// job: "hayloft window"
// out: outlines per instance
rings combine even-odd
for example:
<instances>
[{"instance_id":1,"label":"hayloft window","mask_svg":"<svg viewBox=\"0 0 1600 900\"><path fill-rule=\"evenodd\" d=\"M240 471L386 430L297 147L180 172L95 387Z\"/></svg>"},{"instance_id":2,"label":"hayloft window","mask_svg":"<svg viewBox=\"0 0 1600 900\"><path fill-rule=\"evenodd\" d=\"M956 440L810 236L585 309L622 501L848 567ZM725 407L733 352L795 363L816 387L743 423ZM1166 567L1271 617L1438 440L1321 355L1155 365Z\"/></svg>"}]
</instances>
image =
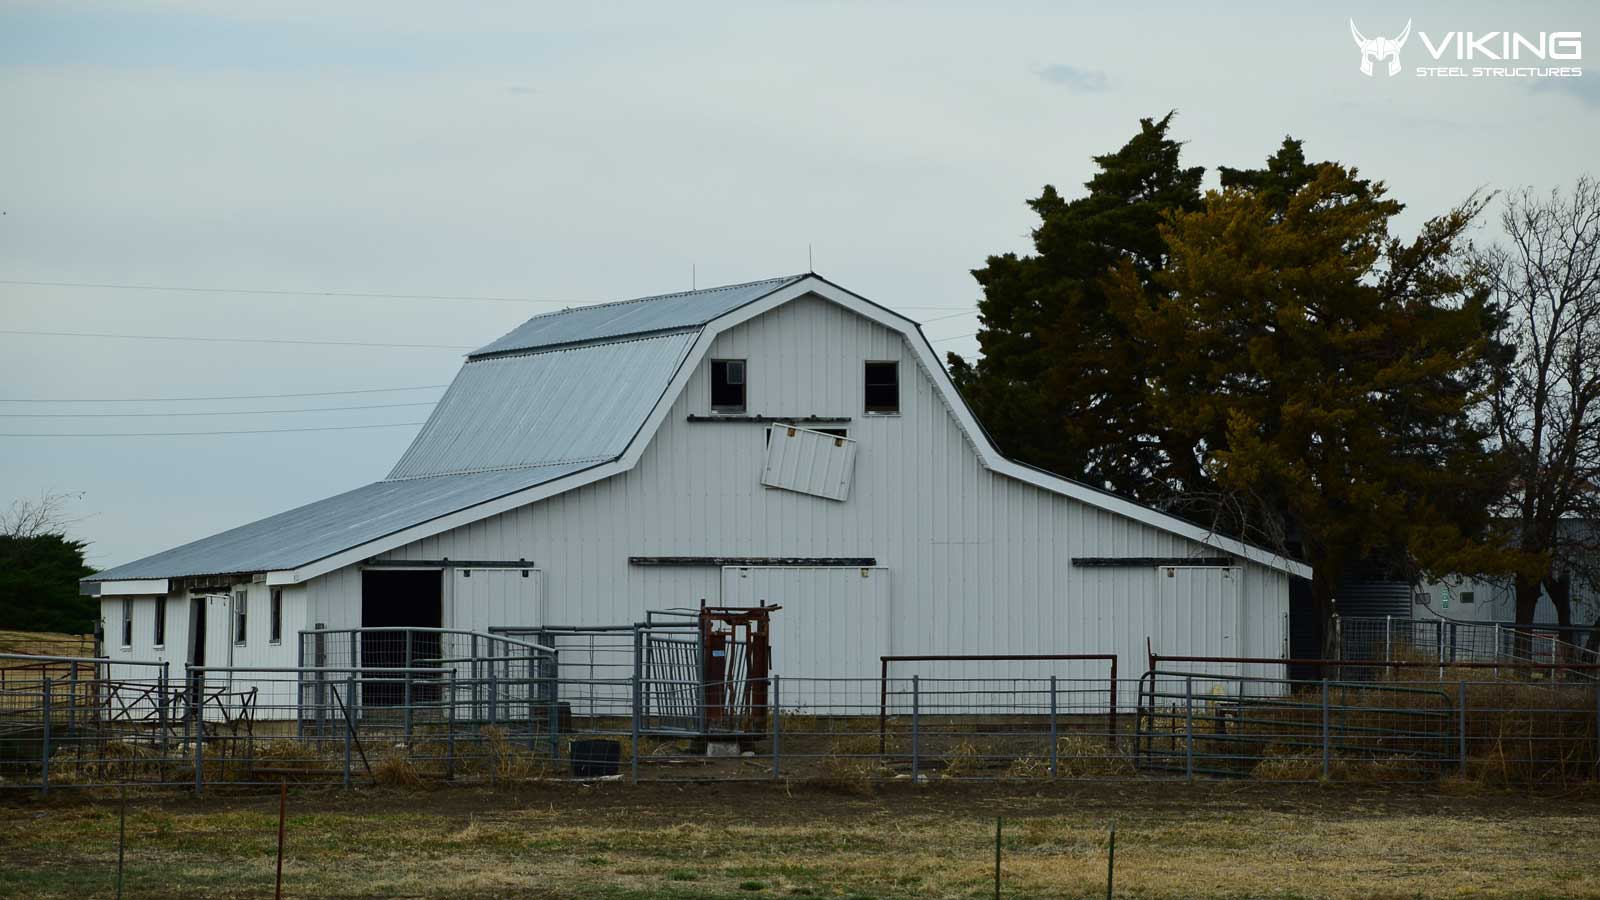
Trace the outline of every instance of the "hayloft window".
<instances>
[{"instance_id":1,"label":"hayloft window","mask_svg":"<svg viewBox=\"0 0 1600 900\"><path fill-rule=\"evenodd\" d=\"M865 412L875 414L896 414L900 412L898 381L898 362L874 362L870 361L865 363L864 391Z\"/></svg>"},{"instance_id":2,"label":"hayloft window","mask_svg":"<svg viewBox=\"0 0 1600 900\"><path fill-rule=\"evenodd\" d=\"M711 407L714 412L727 413L743 413L746 409L746 360L723 359L711 361Z\"/></svg>"},{"instance_id":3,"label":"hayloft window","mask_svg":"<svg viewBox=\"0 0 1600 900\"><path fill-rule=\"evenodd\" d=\"M233 621L234 643L238 645L245 645L247 633L248 597L246 591L237 591L234 596L234 610Z\"/></svg>"},{"instance_id":4,"label":"hayloft window","mask_svg":"<svg viewBox=\"0 0 1600 900\"><path fill-rule=\"evenodd\" d=\"M282 643L282 625L283 593L281 588L273 588L270 595L269 624L269 641L274 644Z\"/></svg>"},{"instance_id":5,"label":"hayloft window","mask_svg":"<svg viewBox=\"0 0 1600 900\"><path fill-rule=\"evenodd\" d=\"M153 643L155 647L163 647L165 643L167 597L158 595L155 599L155 615L153 633Z\"/></svg>"},{"instance_id":6,"label":"hayloft window","mask_svg":"<svg viewBox=\"0 0 1600 900\"><path fill-rule=\"evenodd\" d=\"M1463 605L1475 603L1474 591L1463 591L1459 593L1460 601Z\"/></svg>"},{"instance_id":7,"label":"hayloft window","mask_svg":"<svg viewBox=\"0 0 1600 900\"><path fill-rule=\"evenodd\" d=\"M121 637L120 646L124 648L132 647L133 637L133 599L123 599L121 603L122 620L121 625Z\"/></svg>"}]
</instances>

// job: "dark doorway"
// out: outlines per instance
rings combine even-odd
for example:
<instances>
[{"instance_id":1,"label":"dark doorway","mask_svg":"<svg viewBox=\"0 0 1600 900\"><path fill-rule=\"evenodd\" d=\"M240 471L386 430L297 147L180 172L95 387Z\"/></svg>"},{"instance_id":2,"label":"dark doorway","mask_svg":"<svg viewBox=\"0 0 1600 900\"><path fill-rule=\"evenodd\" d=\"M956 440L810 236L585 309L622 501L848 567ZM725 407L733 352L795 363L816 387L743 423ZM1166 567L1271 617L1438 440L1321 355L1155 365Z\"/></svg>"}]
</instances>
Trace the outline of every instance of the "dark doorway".
<instances>
[{"instance_id":1,"label":"dark doorway","mask_svg":"<svg viewBox=\"0 0 1600 900\"><path fill-rule=\"evenodd\" d=\"M208 598L200 597L191 599L189 664L200 667L206 666L206 619Z\"/></svg>"},{"instance_id":2,"label":"dark doorway","mask_svg":"<svg viewBox=\"0 0 1600 900\"><path fill-rule=\"evenodd\" d=\"M190 628L188 640L188 661L191 666L203 668L206 664L207 609L209 604L209 597L202 596L191 599L189 622ZM188 699L188 708L191 714L199 710L204 690L204 676L202 672L195 672L189 679L187 695Z\"/></svg>"},{"instance_id":3,"label":"dark doorway","mask_svg":"<svg viewBox=\"0 0 1600 900\"><path fill-rule=\"evenodd\" d=\"M363 574L362 597L362 628L386 627L436 629L442 627L442 572L435 570L365 570ZM397 668L432 667L441 654L440 634L398 631L361 633L362 668ZM406 679L399 675L386 676L378 672L363 672L363 702L369 706L396 706L405 702ZM413 702L425 700L436 693L437 684L413 686Z\"/></svg>"}]
</instances>

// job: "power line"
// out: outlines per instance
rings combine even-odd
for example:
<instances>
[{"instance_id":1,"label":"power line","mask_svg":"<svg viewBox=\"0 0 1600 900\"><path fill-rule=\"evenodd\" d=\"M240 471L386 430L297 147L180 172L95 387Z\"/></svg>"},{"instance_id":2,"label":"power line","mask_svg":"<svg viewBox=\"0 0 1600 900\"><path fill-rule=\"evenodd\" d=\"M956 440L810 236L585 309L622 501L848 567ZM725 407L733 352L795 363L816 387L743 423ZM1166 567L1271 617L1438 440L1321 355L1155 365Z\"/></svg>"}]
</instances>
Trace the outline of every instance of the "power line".
<instances>
[{"instance_id":1,"label":"power line","mask_svg":"<svg viewBox=\"0 0 1600 900\"><path fill-rule=\"evenodd\" d=\"M445 384L419 386L310 392L239 395L220 395L152 398L61 398L57 399L41 398L0 398L0 403L88 403L175 402L314 397L408 391L444 388Z\"/></svg>"},{"instance_id":2,"label":"power line","mask_svg":"<svg viewBox=\"0 0 1600 900\"><path fill-rule=\"evenodd\" d=\"M109 413L0 413L0 418L72 418L210 416L247 415L362 410L436 405L437 401L431 401L310 408L208 411Z\"/></svg>"},{"instance_id":3,"label":"power line","mask_svg":"<svg viewBox=\"0 0 1600 900\"><path fill-rule=\"evenodd\" d=\"M544 299L506 296L432 294L406 294L375 292L363 292L176 286L106 282L78 282L0 279L0 285L54 287L187 293L314 297L319 298L390 299L426 301L492 302L553 305L577 308L606 301L585 300L581 301ZM896 309L950 310L970 308L944 305L899 305Z\"/></svg>"},{"instance_id":4,"label":"power line","mask_svg":"<svg viewBox=\"0 0 1600 900\"><path fill-rule=\"evenodd\" d=\"M960 312L930 318L921 320L920 324L926 324L958 317L974 315L977 311L974 309L968 309Z\"/></svg>"},{"instance_id":5,"label":"power line","mask_svg":"<svg viewBox=\"0 0 1600 900\"><path fill-rule=\"evenodd\" d=\"M369 347L386 348L472 350L474 346L454 345L387 343L350 341L327 341L303 339L207 337L203 336L175 336L28 330L0 329L0 334L125 339L171 341L238 343Z\"/></svg>"},{"instance_id":6,"label":"power line","mask_svg":"<svg viewBox=\"0 0 1600 900\"><path fill-rule=\"evenodd\" d=\"M930 343L937 343L956 340L963 338L975 336L978 332L973 332L959 335L950 336L932 340Z\"/></svg>"},{"instance_id":7,"label":"power line","mask_svg":"<svg viewBox=\"0 0 1600 900\"><path fill-rule=\"evenodd\" d=\"M143 437L166 436L201 436L331 431L419 426L426 423L418 422L399 423L270 429L175 432L136 432L68 433L8 433L0 432L0 437Z\"/></svg>"},{"instance_id":8,"label":"power line","mask_svg":"<svg viewBox=\"0 0 1600 900\"><path fill-rule=\"evenodd\" d=\"M362 292L261 289L216 287L200 287L113 283L11 280L0 280L0 285L31 286L195 293L225 293L279 296L338 297L357 299L388 299L518 303L564 305L579 305L595 301L571 301L499 296L405 294Z\"/></svg>"}]
</instances>

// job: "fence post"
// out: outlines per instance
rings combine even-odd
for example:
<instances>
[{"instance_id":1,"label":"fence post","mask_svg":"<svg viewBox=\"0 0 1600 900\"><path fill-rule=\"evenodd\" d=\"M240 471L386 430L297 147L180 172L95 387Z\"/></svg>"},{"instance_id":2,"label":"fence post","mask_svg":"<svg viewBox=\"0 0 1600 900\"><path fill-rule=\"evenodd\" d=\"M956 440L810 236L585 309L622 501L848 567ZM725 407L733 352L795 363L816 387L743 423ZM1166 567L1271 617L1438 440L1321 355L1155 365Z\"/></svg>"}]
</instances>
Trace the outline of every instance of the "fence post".
<instances>
[{"instance_id":1,"label":"fence post","mask_svg":"<svg viewBox=\"0 0 1600 900\"><path fill-rule=\"evenodd\" d=\"M913 785L919 782L920 700L920 676L912 675L912 714L911 745L912 757L911 764Z\"/></svg>"},{"instance_id":2,"label":"fence post","mask_svg":"<svg viewBox=\"0 0 1600 900\"><path fill-rule=\"evenodd\" d=\"M190 670L189 677L191 684L191 717L193 721L193 739L192 743L195 792L197 796L203 793L204 770L203 764L204 720L203 673L199 670Z\"/></svg>"},{"instance_id":3,"label":"fence post","mask_svg":"<svg viewBox=\"0 0 1600 900\"><path fill-rule=\"evenodd\" d=\"M1392 662L1392 615L1385 615L1385 647L1384 662Z\"/></svg>"},{"instance_id":4,"label":"fence post","mask_svg":"<svg viewBox=\"0 0 1600 900\"><path fill-rule=\"evenodd\" d=\"M1185 681L1185 760L1186 780L1192 784L1194 777L1194 743L1193 720L1193 685L1192 676L1186 676Z\"/></svg>"},{"instance_id":5,"label":"fence post","mask_svg":"<svg viewBox=\"0 0 1600 900\"><path fill-rule=\"evenodd\" d=\"M1322 764L1322 780L1327 781L1330 777L1331 764L1330 691L1328 679L1321 679L1321 742Z\"/></svg>"},{"instance_id":6,"label":"fence post","mask_svg":"<svg viewBox=\"0 0 1600 900\"><path fill-rule=\"evenodd\" d=\"M781 754L780 748L781 738L780 676L774 675L771 680L770 714L772 721L772 777L776 779L780 778Z\"/></svg>"},{"instance_id":7,"label":"fence post","mask_svg":"<svg viewBox=\"0 0 1600 900\"><path fill-rule=\"evenodd\" d=\"M347 676L347 690L344 705L344 717L345 721L343 755L343 787L347 789L351 786L352 743L354 723L352 716L354 701L356 681L355 672L351 671Z\"/></svg>"},{"instance_id":8,"label":"fence post","mask_svg":"<svg viewBox=\"0 0 1600 900\"><path fill-rule=\"evenodd\" d=\"M1465 777L1467 761L1467 683L1463 680L1458 682L1458 764L1459 774Z\"/></svg>"},{"instance_id":9,"label":"fence post","mask_svg":"<svg viewBox=\"0 0 1600 900\"><path fill-rule=\"evenodd\" d=\"M641 749L640 742L641 738L640 731L640 681L639 672L637 662L632 679L632 688L634 709L631 724L631 735L633 751L631 755L631 782L637 785L639 770L639 760Z\"/></svg>"},{"instance_id":10,"label":"fence post","mask_svg":"<svg viewBox=\"0 0 1600 900\"><path fill-rule=\"evenodd\" d=\"M456 673L453 666L448 672L447 687L448 693L446 697L447 752L446 778L453 781L455 770L455 709L457 688L456 687Z\"/></svg>"},{"instance_id":11,"label":"fence post","mask_svg":"<svg viewBox=\"0 0 1600 900\"><path fill-rule=\"evenodd\" d=\"M488 682L487 686L488 696L487 719L490 726L496 725L497 719L497 700L498 686L496 669L491 659L488 663Z\"/></svg>"},{"instance_id":12,"label":"fence post","mask_svg":"<svg viewBox=\"0 0 1600 900\"><path fill-rule=\"evenodd\" d=\"M1058 772L1058 677L1053 674L1050 678L1049 699L1049 774L1052 779L1056 777Z\"/></svg>"},{"instance_id":13,"label":"fence post","mask_svg":"<svg viewBox=\"0 0 1600 900\"><path fill-rule=\"evenodd\" d=\"M403 719L404 739L409 753L413 730L413 712L412 708L413 694L412 674L411 669L413 665L413 632L408 629L404 634L404 663L406 670L403 676Z\"/></svg>"},{"instance_id":14,"label":"fence post","mask_svg":"<svg viewBox=\"0 0 1600 900\"><path fill-rule=\"evenodd\" d=\"M168 705L167 701L169 689L170 663L163 661L158 680L158 703L159 751L165 763L165 757L168 747Z\"/></svg>"},{"instance_id":15,"label":"fence post","mask_svg":"<svg viewBox=\"0 0 1600 900\"><path fill-rule=\"evenodd\" d=\"M67 720L68 724L67 732L69 740L75 737L76 733L78 697L78 664L74 662L69 665L69 699Z\"/></svg>"},{"instance_id":16,"label":"fence post","mask_svg":"<svg viewBox=\"0 0 1600 900\"><path fill-rule=\"evenodd\" d=\"M42 755L41 764L41 794L47 796L49 788L49 771L51 752L52 684L46 672L46 676L42 682L42 705L43 713L41 751Z\"/></svg>"},{"instance_id":17,"label":"fence post","mask_svg":"<svg viewBox=\"0 0 1600 900\"><path fill-rule=\"evenodd\" d=\"M548 729L550 737L550 745L552 763L558 763L560 758L560 709L558 694L551 697L548 709ZM529 750L533 750L534 738L531 715L530 713L529 732ZM531 694L534 686L530 684L529 689Z\"/></svg>"},{"instance_id":18,"label":"fence post","mask_svg":"<svg viewBox=\"0 0 1600 900\"><path fill-rule=\"evenodd\" d=\"M469 680L471 684L471 719L476 720L480 718L479 701L480 686L479 682L482 676L477 634L473 633L469 638L470 652L469 651L470 665Z\"/></svg>"},{"instance_id":19,"label":"fence post","mask_svg":"<svg viewBox=\"0 0 1600 900\"><path fill-rule=\"evenodd\" d=\"M1501 658L1502 650L1501 626L1497 623L1494 626L1494 640L1495 644L1494 655L1494 660L1496 664L1494 669L1495 677L1498 681L1499 675L1499 668L1498 664Z\"/></svg>"}]
</instances>

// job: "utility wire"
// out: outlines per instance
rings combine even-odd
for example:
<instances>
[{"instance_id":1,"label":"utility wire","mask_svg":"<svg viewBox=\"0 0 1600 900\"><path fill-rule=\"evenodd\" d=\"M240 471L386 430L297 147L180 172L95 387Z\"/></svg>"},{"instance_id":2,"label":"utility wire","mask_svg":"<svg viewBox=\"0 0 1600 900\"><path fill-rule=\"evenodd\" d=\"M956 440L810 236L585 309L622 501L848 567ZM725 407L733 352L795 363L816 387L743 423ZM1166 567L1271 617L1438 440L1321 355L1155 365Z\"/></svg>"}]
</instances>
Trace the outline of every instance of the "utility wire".
<instances>
[{"instance_id":1,"label":"utility wire","mask_svg":"<svg viewBox=\"0 0 1600 900\"><path fill-rule=\"evenodd\" d=\"M30 330L0 329L0 334L43 336L81 337L168 341L209 342L262 344L282 344L420 349L473 350L474 346L425 344L362 342L356 341L329 341L302 339L211 337L201 336L174 336Z\"/></svg>"},{"instance_id":2,"label":"utility wire","mask_svg":"<svg viewBox=\"0 0 1600 900\"><path fill-rule=\"evenodd\" d=\"M68 433L8 433L0 432L0 437L143 437L166 436L199 436L331 431L419 426L426 423L418 422L397 423L270 429L175 432L136 432Z\"/></svg>"},{"instance_id":3,"label":"utility wire","mask_svg":"<svg viewBox=\"0 0 1600 900\"><path fill-rule=\"evenodd\" d=\"M240 395L221 395L149 398L57 398L0 398L0 403L88 403L171 402L204 401L314 397L408 391L444 388L446 384L419 386L329 391Z\"/></svg>"},{"instance_id":4,"label":"utility wire","mask_svg":"<svg viewBox=\"0 0 1600 900\"><path fill-rule=\"evenodd\" d=\"M584 300L580 301L501 296L430 294L401 294L395 293L295 290L176 286L118 283L20 280L0 279L0 285L53 287L216 294L243 294L277 296L326 297L361 299L389 299L431 301L488 302L539 304L578 308L607 301ZM903 305L895 308L909 309L954 310L968 307L917 305Z\"/></svg>"},{"instance_id":5,"label":"utility wire","mask_svg":"<svg viewBox=\"0 0 1600 900\"><path fill-rule=\"evenodd\" d=\"M430 401L342 406L332 407L276 409L208 411L109 413L0 413L0 418L101 418L191 416L221 416L339 411L425 406L435 406L437 401Z\"/></svg>"},{"instance_id":6,"label":"utility wire","mask_svg":"<svg viewBox=\"0 0 1600 900\"><path fill-rule=\"evenodd\" d=\"M959 335L950 336L932 340L930 343L937 343L951 341L963 338L975 336L978 332L973 332Z\"/></svg>"},{"instance_id":7,"label":"utility wire","mask_svg":"<svg viewBox=\"0 0 1600 900\"><path fill-rule=\"evenodd\" d=\"M562 305L581 305L597 301L548 300L531 298L498 296L405 294L362 292L292 290L174 286L137 284L14 280L0 280L3 285L59 287L191 293L224 293L281 296L336 297L359 299L385 299L520 303Z\"/></svg>"}]
</instances>

